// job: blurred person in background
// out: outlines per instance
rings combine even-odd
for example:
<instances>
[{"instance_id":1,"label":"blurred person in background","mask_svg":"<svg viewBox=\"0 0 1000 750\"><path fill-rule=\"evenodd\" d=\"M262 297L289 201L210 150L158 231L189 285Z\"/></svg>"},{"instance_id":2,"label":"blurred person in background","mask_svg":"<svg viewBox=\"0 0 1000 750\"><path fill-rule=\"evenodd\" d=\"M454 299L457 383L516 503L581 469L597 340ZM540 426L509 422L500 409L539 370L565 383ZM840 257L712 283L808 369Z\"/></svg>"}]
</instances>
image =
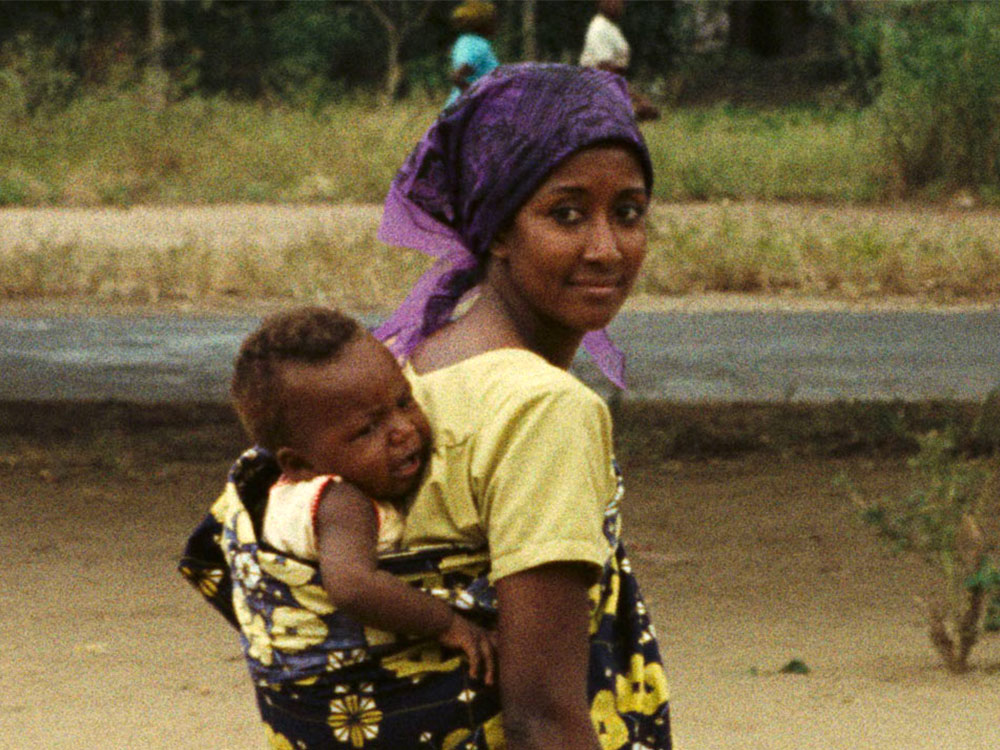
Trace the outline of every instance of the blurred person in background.
<instances>
[{"instance_id":1,"label":"blurred person in background","mask_svg":"<svg viewBox=\"0 0 1000 750\"><path fill-rule=\"evenodd\" d=\"M451 14L452 23L459 35L451 50L450 77L453 87L445 106L450 106L470 84L490 72L499 65L490 40L495 35L497 28L497 16L495 7L492 3L481 0L465 0Z\"/></svg>"},{"instance_id":2,"label":"blurred person in background","mask_svg":"<svg viewBox=\"0 0 1000 750\"><path fill-rule=\"evenodd\" d=\"M589 24L585 37L583 50L579 60L581 66L592 67L611 72L625 77L631 61L631 49L618 24L624 14L625 0L597 0L597 12ZM637 119L641 121L659 119L659 109L646 97L629 85L629 93Z\"/></svg>"}]
</instances>

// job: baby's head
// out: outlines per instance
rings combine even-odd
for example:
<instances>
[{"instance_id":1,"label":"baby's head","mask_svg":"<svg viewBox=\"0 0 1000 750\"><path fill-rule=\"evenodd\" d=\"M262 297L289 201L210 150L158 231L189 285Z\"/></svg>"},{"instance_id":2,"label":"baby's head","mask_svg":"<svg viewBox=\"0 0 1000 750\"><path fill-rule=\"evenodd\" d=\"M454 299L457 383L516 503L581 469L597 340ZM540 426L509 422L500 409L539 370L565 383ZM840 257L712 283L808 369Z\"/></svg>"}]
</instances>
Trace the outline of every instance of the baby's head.
<instances>
[{"instance_id":1,"label":"baby's head","mask_svg":"<svg viewBox=\"0 0 1000 750\"><path fill-rule=\"evenodd\" d=\"M418 487L430 450L430 424L413 398L409 384L390 351L356 321L335 310L313 306L296 308L267 317L256 331L244 341L237 356L231 388L235 408L252 441L274 453L284 473L294 480L303 480L319 474L338 474L375 499L397 502Z\"/></svg>"}]
</instances>

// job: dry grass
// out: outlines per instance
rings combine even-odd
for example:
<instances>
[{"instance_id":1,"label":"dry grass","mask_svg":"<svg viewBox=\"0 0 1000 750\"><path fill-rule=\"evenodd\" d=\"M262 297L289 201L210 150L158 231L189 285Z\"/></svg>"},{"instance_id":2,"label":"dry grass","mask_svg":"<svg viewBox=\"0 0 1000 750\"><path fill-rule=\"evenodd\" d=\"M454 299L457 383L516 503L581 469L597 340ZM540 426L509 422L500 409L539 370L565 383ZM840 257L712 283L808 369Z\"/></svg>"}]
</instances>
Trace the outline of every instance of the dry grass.
<instances>
[{"instance_id":1,"label":"dry grass","mask_svg":"<svg viewBox=\"0 0 1000 750\"><path fill-rule=\"evenodd\" d=\"M66 209L15 213L0 241L0 299L58 298L141 303L180 301L209 305L235 300L324 301L361 311L394 306L429 263L424 256L383 246L373 237L380 213L374 206L283 207L230 207L90 212ZM911 208L898 210L804 205L707 203L703 204L657 204L651 215L649 254L636 291L659 298L708 293L752 293L849 301L877 301L890 296L938 303L987 302L1000 293L1000 213Z\"/></svg>"},{"instance_id":2,"label":"dry grass","mask_svg":"<svg viewBox=\"0 0 1000 750\"><path fill-rule=\"evenodd\" d=\"M854 300L904 296L924 298L940 302L986 300L1000 291L1000 214L993 212L966 212L926 208L891 209L754 203L661 206L654 210L651 224L650 251L638 291L671 295L708 292L786 293Z\"/></svg>"}]
</instances>

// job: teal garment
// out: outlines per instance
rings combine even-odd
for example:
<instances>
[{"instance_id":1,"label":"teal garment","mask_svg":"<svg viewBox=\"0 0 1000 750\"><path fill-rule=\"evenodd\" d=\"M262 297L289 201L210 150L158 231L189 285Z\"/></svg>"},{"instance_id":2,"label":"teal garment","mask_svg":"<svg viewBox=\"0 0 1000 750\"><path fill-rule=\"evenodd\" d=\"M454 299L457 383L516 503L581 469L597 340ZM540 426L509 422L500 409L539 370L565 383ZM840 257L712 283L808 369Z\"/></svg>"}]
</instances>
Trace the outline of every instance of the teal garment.
<instances>
[{"instance_id":1,"label":"teal garment","mask_svg":"<svg viewBox=\"0 0 1000 750\"><path fill-rule=\"evenodd\" d=\"M461 35L454 44L451 53L451 71L457 71L465 65L469 65L473 72L466 78L466 82L470 84L487 74L500 65L491 44L486 38L476 34L467 33ZM452 90L445 106L449 106L461 95L461 90L456 86Z\"/></svg>"}]
</instances>

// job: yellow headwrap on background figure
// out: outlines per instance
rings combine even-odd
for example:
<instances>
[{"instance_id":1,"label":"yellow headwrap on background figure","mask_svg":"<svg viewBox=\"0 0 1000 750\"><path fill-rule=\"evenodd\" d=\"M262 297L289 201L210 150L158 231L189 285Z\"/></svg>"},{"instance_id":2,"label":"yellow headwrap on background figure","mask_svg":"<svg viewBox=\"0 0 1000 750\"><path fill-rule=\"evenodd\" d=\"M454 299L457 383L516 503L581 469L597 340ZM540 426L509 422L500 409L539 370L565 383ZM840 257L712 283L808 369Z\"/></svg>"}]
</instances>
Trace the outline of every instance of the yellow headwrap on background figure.
<instances>
[{"instance_id":1,"label":"yellow headwrap on background figure","mask_svg":"<svg viewBox=\"0 0 1000 750\"><path fill-rule=\"evenodd\" d=\"M475 29L494 21L497 12L493 3L482 0L465 0L451 13L451 20L457 29Z\"/></svg>"}]
</instances>

